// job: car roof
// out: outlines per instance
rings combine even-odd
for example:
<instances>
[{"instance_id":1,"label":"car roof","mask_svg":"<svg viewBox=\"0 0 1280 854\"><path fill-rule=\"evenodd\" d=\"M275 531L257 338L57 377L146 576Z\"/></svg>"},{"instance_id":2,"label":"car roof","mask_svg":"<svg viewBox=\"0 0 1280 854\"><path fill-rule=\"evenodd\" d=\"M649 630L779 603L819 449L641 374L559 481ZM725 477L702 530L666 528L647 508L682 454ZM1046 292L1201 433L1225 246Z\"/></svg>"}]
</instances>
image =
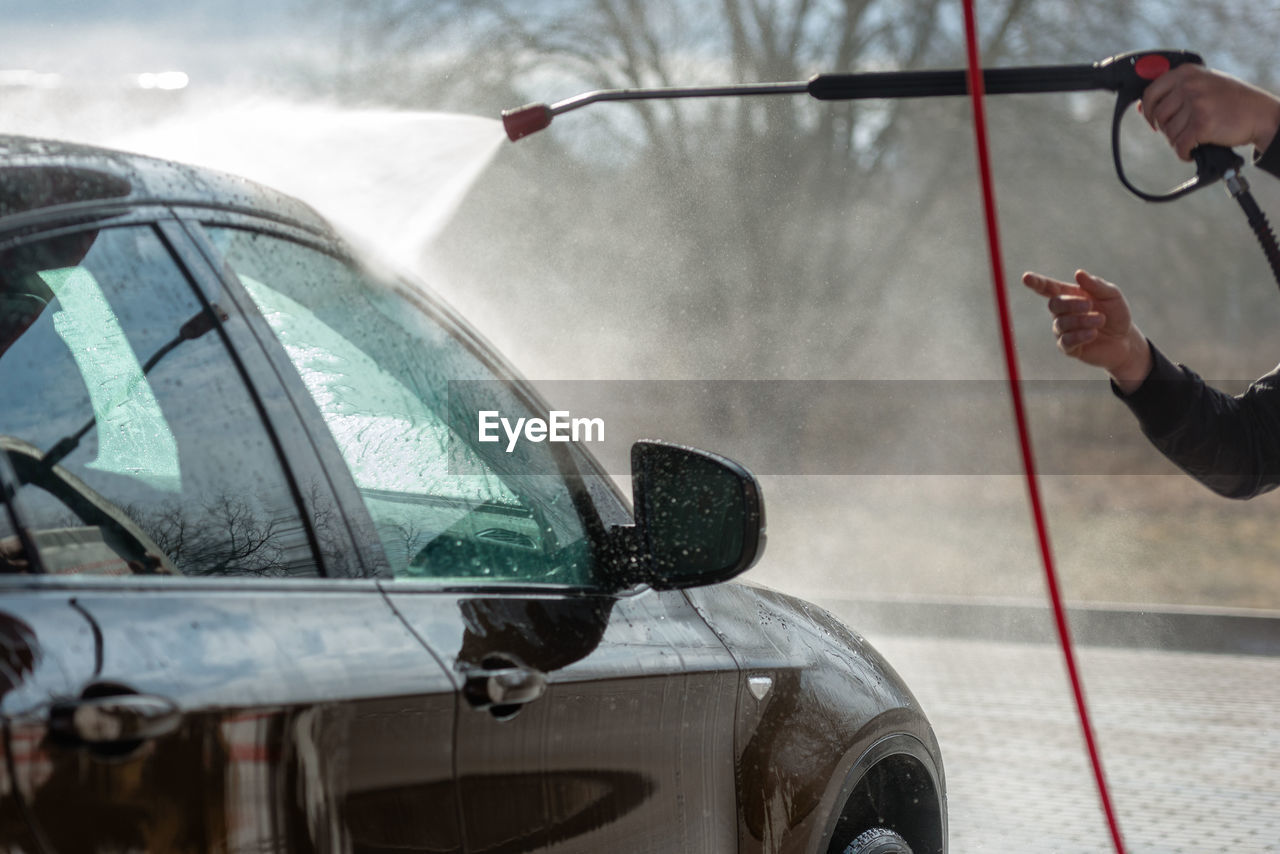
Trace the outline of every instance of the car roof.
<instances>
[{"instance_id":1,"label":"car roof","mask_svg":"<svg viewBox=\"0 0 1280 854\"><path fill-rule=\"evenodd\" d=\"M53 212L63 212L103 206L133 206L144 204L211 206L248 212L286 221L329 234L332 228L310 207L296 199L238 176L158 158L78 143L21 136L0 134L0 226Z\"/></svg>"}]
</instances>

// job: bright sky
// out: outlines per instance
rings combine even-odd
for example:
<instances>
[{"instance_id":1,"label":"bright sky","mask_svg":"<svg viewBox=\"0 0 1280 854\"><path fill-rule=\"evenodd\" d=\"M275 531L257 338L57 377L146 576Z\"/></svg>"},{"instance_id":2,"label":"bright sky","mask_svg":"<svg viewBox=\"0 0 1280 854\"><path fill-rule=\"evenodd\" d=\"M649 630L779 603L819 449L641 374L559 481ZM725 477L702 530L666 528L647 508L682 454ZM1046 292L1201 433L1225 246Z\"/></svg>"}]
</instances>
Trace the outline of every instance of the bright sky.
<instances>
[{"instance_id":1,"label":"bright sky","mask_svg":"<svg viewBox=\"0 0 1280 854\"><path fill-rule=\"evenodd\" d=\"M324 5L318 0L194 0L182 4L164 0L98 0L90 4L73 0L0 0L0 70L26 69L63 75L69 82L80 85L109 83L127 75L174 70L186 71L193 86L242 82L268 76L319 49L332 50L336 43L324 29L338 18L315 12Z\"/></svg>"}]
</instances>

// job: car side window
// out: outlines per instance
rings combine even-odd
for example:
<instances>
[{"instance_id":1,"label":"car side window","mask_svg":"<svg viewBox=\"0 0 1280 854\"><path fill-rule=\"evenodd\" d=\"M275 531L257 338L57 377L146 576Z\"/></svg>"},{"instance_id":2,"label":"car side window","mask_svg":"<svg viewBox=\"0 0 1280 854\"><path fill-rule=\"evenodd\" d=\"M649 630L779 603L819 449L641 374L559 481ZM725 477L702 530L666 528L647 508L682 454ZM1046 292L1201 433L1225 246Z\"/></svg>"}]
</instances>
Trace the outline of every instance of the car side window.
<instances>
[{"instance_id":1,"label":"car side window","mask_svg":"<svg viewBox=\"0 0 1280 854\"><path fill-rule=\"evenodd\" d=\"M216 308L205 307L163 242L151 226L129 226L87 231L24 244L0 253L0 419L0 444L21 483L16 497L49 572L92 575L148 573L272 576L315 575L317 565L287 480L256 407L217 330Z\"/></svg>"},{"instance_id":2,"label":"car side window","mask_svg":"<svg viewBox=\"0 0 1280 854\"><path fill-rule=\"evenodd\" d=\"M523 407L511 386L501 381L470 346L393 286L330 254L275 236L237 228L205 227L282 344L319 409L359 489L395 576L467 584L505 583L592 586L594 575L592 550L570 478L564 475L564 457L543 444L517 457L480 443L461 426L458 410L475 411L474 400L484 398L507 413ZM476 397L461 405L462 387Z\"/></svg>"}]
</instances>

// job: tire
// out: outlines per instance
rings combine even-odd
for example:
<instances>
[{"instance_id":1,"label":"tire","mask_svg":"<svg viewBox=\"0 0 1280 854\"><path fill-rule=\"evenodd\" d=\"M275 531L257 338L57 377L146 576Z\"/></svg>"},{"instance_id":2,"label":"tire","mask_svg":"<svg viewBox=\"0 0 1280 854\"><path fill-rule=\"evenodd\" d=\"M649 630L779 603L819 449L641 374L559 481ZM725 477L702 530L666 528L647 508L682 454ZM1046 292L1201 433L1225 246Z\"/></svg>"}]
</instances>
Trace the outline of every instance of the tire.
<instances>
[{"instance_id":1,"label":"tire","mask_svg":"<svg viewBox=\"0 0 1280 854\"><path fill-rule=\"evenodd\" d=\"M844 854L912 854L911 849L905 839L895 832L884 828L876 828L864 832L854 839L844 850Z\"/></svg>"}]
</instances>

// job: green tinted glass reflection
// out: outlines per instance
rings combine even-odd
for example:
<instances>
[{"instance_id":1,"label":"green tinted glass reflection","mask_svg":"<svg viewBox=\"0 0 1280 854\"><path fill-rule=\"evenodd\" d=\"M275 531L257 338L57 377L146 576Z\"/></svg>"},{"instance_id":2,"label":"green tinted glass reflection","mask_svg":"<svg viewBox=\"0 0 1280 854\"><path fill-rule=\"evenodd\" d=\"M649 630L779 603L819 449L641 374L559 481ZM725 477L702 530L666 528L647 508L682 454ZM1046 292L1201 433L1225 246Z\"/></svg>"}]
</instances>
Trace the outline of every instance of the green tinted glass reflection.
<instances>
[{"instance_id":1,"label":"green tinted glass reflection","mask_svg":"<svg viewBox=\"0 0 1280 854\"><path fill-rule=\"evenodd\" d=\"M323 252L276 237L235 229L211 228L211 234L289 356L329 428L371 515L395 576L461 582L590 585L591 554L585 530L560 464L549 449L540 459L504 460L502 450L449 427L449 382L455 380L482 381L499 379L461 339L388 285ZM513 394L494 408L519 406Z\"/></svg>"}]
</instances>

